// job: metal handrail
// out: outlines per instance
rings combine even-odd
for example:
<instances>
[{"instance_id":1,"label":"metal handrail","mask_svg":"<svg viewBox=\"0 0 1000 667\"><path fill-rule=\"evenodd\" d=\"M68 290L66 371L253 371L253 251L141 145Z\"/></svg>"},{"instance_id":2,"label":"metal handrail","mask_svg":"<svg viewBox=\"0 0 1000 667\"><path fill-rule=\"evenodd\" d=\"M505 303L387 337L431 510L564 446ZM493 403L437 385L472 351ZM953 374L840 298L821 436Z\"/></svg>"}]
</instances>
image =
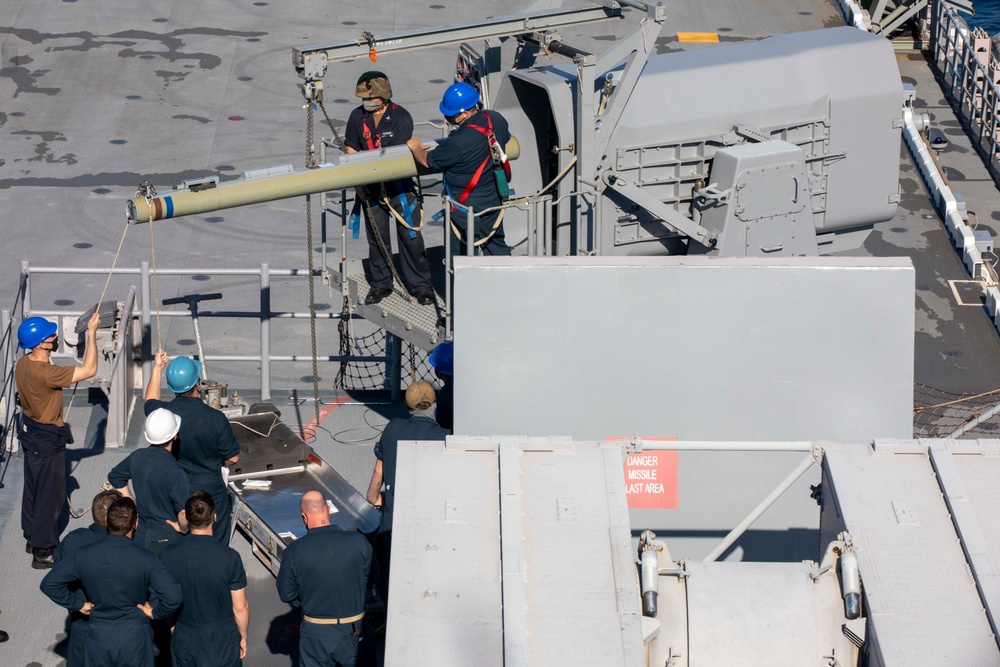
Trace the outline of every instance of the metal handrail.
<instances>
[{"instance_id":1,"label":"metal handrail","mask_svg":"<svg viewBox=\"0 0 1000 667\"><path fill-rule=\"evenodd\" d=\"M18 441L15 435L14 422L16 417L14 372L15 364L15 341L13 313L17 312L20 306L23 315L23 302L26 291L27 277L21 276L16 297L10 309L0 310L0 329L4 332L0 336L0 363L2 382L0 397L2 420L0 424L0 451L15 453L18 448ZM9 462L9 457L0 474L0 485Z\"/></svg>"},{"instance_id":2,"label":"metal handrail","mask_svg":"<svg viewBox=\"0 0 1000 667\"><path fill-rule=\"evenodd\" d=\"M257 269L192 268L188 269L157 268L156 274L162 276L177 276L201 274L224 276L259 276L260 309L255 311L199 311L199 317L259 319L260 354L254 355L206 354L205 361L256 362L260 364L260 378L261 400L271 399L271 379L270 364L276 362L295 362L311 360L312 356L294 354L276 355L271 353L270 319L308 319L309 313L290 311L272 311L270 305L270 280L271 276L288 277L306 277L309 271L302 269L271 269L267 263L261 263ZM140 279L139 319L144 333L142 338L143 386L148 384L151 372L152 344L146 332L150 330L153 314L151 280L152 274L149 263L144 261L139 268L116 268L115 273L121 275L138 275ZM24 260L21 266L22 276L28 277L34 274L77 275L108 274L109 268L37 267ZM52 317L83 314L79 311L31 310L30 280L25 280L22 301L22 312ZM318 361L338 363L345 362L363 362L390 363L390 356L320 355ZM319 319L332 320L360 317L352 313L329 312L316 314ZM186 311L166 310L159 312L159 318L191 317ZM322 271L316 268L312 275L319 275Z\"/></svg>"},{"instance_id":3,"label":"metal handrail","mask_svg":"<svg viewBox=\"0 0 1000 667\"><path fill-rule=\"evenodd\" d=\"M992 80L988 65L981 64L971 43L971 30L955 9L942 2L935 2L932 38L932 50L935 64L941 70L942 88L946 95L958 108L958 115L966 121L970 135L980 150L994 179L1000 184L1000 104L1000 88Z\"/></svg>"}]
</instances>

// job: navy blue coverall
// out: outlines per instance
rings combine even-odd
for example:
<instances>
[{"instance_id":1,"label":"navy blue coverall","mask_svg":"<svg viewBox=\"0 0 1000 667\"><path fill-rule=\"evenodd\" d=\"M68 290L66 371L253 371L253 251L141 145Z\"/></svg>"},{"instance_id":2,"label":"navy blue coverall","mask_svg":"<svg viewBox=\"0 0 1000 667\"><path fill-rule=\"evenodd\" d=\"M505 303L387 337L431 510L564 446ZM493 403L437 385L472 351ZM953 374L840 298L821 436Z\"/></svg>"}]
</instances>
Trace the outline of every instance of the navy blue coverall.
<instances>
[{"instance_id":1,"label":"navy blue coverall","mask_svg":"<svg viewBox=\"0 0 1000 667\"><path fill-rule=\"evenodd\" d=\"M101 541L108 535L106 528L95 523L85 528L77 528L65 536L53 553L55 564L72 557L79 549ZM71 610L68 648L67 655L67 667L83 667L85 663L85 648L89 627L89 616ZM71 592L81 589L82 585L78 583L71 586Z\"/></svg>"},{"instance_id":2,"label":"navy blue coverall","mask_svg":"<svg viewBox=\"0 0 1000 667\"><path fill-rule=\"evenodd\" d=\"M182 600L181 588L155 555L135 544L126 536L109 535L98 543L81 548L71 557L61 561L43 578L39 589L57 604L71 611L80 610L88 600L94 604L90 617L90 626L87 639L85 664L89 667L149 667L153 665L152 631L148 618L137 606L149 601L156 619L164 618L178 608ZM83 589L72 590L71 585L77 582L82 583Z\"/></svg>"},{"instance_id":3,"label":"navy blue coverall","mask_svg":"<svg viewBox=\"0 0 1000 667\"><path fill-rule=\"evenodd\" d=\"M333 664L343 667L355 667L362 625L361 619L349 623L323 624L309 621L306 617L317 619L347 619L363 613L372 563L372 547L362 534L330 525L308 530L306 535L290 544L284 552L276 583L280 599L295 606L301 606L304 617L300 630L300 667L321 667Z\"/></svg>"},{"instance_id":4,"label":"navy blue coverall","mask_svg":"<svg viewBox=\"0 0 1000 667\"><path fill-rule=\"evenodd\" d=\"M493 168L488 140L484 135L470 126L487 127L487 113L492 124L494 135L501 146L506 146L510 139L508 123L502 115L494 111L480 111L447 137L439 142L435 148L427 153L427 162L429 167L443 172L445 184L450 197L457 201L486 159L487 163L473 189L464 203L473 207L474 212L496 207L502 203L493 174ZM502 222L490 239L478 248L483 255L510 255L511 251L504 241L504 233ZM474 234L476 242L490 235L500 211L495 211L485 216L476 216ZM453 223L462 233L462 238L458 238L459 253L465 253L466 210L460 209L452 214Z\"/></svg>"},{"instance_id":5,"label":"navy blue coverall","mask_svg":"<svg viewBox=\"0 0 1000 667\"><path fill-rule=\"evenodd\" d=\"M422 214L414 180L410 178L365 186L358 199L367 199L372 218L368 224L376 226L387 252L391 255L391 228L396 229L402 279L409 291L415 293L432 290L431 275L424 242L421 232L407 229L394 218L380 201L385 196L395 211L405 219L409 213L408 225L419 226ZM356 151L375 150L385 147L404 145L413 135L413 118L403 107L389 101L389 106L376 128L373 116L361 106L353 109L346 124L344 144ZM369 226L368 233L370 284L373 288L392 289L392 275ZM366 206L361 206L367 220Z\"/></svg>"},{"instance_id":6,"label":"navy blue coverall","mask_svg":"<svg viewBox=\"0 0 1000 667\"><path fill-rule=\"evenodd\" d=\"M376 555L378 560L379 574L378 589L383 601L388 602L389 576L389 569L391 554L391 536L394 506L394 498L397 454L399 441L419 440L442 441L452 432L443 428L432 418L416 415L406 418L395 418L389 421L374 449L375 458L382 462L382 476L384 488L380 526L375 541Z\"/></svg>"},{"instance_id":7,"label":"navy blue coverall","mask_svg":"<svg viewBox=\"0 0 1000 667\"><path fill-rule=\"evenodd\" d=\"M437 423L443 428L451 431L453 427L454 397L454 390L451 377L442 380L442 386L437 392L436 411L435 415Z\"/></svg>"},{"instance_id":8,"label":"navy blue coverall","mask_svg":"<svg viewBox=\"0 0 1000 667\"><path fill-rule=\"evenodd\" d=\"M184 599L173 632L171 647L175 667L237 667L240 663L240 635L233 611L231 592L245 588L247 583L246 573L239 554L231 548L221 544L211 536L191 534L162 550L161 559L168 570L181 586Z\"/></svg>"},{"instance_id":9,"label":"navy blue coverall","mask_svg":"<svg viewBox=\"0 0 1000 667\"><path fill-rule=\"evenodd\" d=\"M19 400L23 410L23 418L18 434L23 452L24 483L23 487L21 522L23 535L32 547L40 549L53 549L59 542L58 518L66 501L65 448L74 441L69 425L64 423L62 409L62 388L71 386L74 368L69 366L58 366L34 360L27 356L20 358L15 367L15 378Z\"/></svg>"},{"instance_id":10,"label":"navy blue coverall","mask_svg":"<svg viewBox=\"0 0 1000 667\"><path fill-rule=\"evenodd\" d=\"M108 482L117 489L123 488L132 481L138 513L138 525L134 538L135 543L157 554L170 543L178 541L181 537L165 520L176 521L178 513L183 509L190 492L188 480L184 472L174 459L172 453L161 446L152 445L146 448L135 451L116 465L108 475Z\"/></svg>"},{"instance_id":11,"label":"navy blue coverall","mask_svg":"<svg viewBox=\"0 0 1000 667\"><path fill-rule=\"evenodd\" d=\"M152 399L145 401L144 410L147 416L156 409L165 408L182 418L179 434L178 461L187 476L191 491L204 490L212 496L217 517L213 527L213 536L225 545L229 543L231 528L231 498L222 478L221 469L225 461L239 454L239 445L226 416L195 397L178 396L169 402Z\"/></svg>"}]
</instances>

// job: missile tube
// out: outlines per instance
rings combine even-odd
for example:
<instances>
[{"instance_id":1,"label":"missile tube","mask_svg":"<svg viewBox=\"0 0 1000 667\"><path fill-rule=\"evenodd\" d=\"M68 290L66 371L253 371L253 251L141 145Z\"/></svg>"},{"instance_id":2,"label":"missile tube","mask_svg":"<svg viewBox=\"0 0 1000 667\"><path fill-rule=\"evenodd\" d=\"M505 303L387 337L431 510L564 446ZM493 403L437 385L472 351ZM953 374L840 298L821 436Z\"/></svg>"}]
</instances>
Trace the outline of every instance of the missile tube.
<instances>
[{"instance_id":1,"label":"missile tube","mask_svg":"<svg viewBox=\"0 0 1000 667\"><path fill-rule=\"evenodd\" d=\"M365 151L340 157L335 163L278 175L250 176L234 181L196 190L185 188L154 196L149 202L140 195L126 202L129 223L150 222L150 209L153 221L202 213L358 186L413 177L421 173L433 173L418 166L407 146L395 146L376 151ZM516 138L512 137L506 146L506 154L511 161L519 156L519 145Z\"/></svg>"}]
</instances>

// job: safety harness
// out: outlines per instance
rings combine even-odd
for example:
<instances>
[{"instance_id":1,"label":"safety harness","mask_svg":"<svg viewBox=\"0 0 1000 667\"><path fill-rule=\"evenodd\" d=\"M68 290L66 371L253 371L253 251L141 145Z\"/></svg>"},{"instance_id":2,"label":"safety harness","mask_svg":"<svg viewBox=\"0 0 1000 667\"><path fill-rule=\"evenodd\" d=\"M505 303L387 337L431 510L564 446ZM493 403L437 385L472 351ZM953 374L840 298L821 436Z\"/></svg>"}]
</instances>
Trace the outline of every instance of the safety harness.
<instances>
[{"instance_id":1,"label":"safety harness","mask_svg":"<svg viewBox=\"0 0 1000 667\"><path fill-rule=\"evenodd\" d=\"M412 213L415 207L411 205L405 193L405 189L397 182L398 195L403 207L403 215L399 214L391 205L384 187L379 203L385 206L399 224L410 231L411 238L416 238L416 233L422 230L424 223L422 216L418 224L414 224ZM378 150L381 146L381 135L376 132L376 128L368 126L367 120L371 117L367 114L362 120L363 130L362 137L366 144L368 150ZM387 113L393 112L396 108L396 103L391 103Z\"/></svg>"},{"instance_id":2,"label":"safety harness","mask_svg":"<svg viewBox=\"0 0 1000 667\"><path fill-rule=\"evenodd\" d=\"M511 174L509 163L493 132L492 122L488 113L484 112L487 120L487 127L476 125L465 126L480 133L486 137L488 144L489 152L477 169L472 178L456 201L463 206L478 184L488 164L493 163L494 171L502 171L505 182L509 182ZM501 210L493 226L487 235L473 243L474 248L481 246L490 240L497 231L503 220L505 209ZM453 231L459 239L464 238L462 233L452 221ZM498 193L502 199L506 199L506 194L500 191L499 174L497 174ZM453 206L453 210L457 209Z\"/></svg>"}]
</instances>

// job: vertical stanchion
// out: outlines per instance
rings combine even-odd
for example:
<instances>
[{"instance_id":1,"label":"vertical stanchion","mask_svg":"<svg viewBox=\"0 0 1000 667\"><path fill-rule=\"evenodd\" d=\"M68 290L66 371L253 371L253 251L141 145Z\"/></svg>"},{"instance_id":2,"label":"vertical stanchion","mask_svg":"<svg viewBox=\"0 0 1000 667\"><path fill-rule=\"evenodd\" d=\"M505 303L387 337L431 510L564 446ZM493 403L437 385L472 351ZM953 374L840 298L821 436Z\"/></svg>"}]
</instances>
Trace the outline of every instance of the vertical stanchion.
<instances>
[{"instance_id":1,"label":"vertical stanchion","mask_svg":"<svg viewBox=\"0 0 1000 667\"><path fill-rule=\"evenodd\" d=\"M152 366L151 361L153 356L151 334L150 283L150 265L148 261L142 261L140 267L140 298L141 304L140 313L141 331L142 329L141 343L143 387L148 386L151 376Z\"/></svg>"},{"instance_id":2,"label":"vertical stanchion","mask_svg":"<svg viewBox=\"0 0 1000 667\"><path fill-rule=\"evenodd\" d=\"M260 377L261 389L261 401L269 401L271 397L270 386L271 373L270 364L271 353L270 348L270 329L271 307L269 263L260 263L260 328L259 326L261 365Z\"/></svg>"},{"instance_id":3,"label":"vertical stanchion","mask_svg":"<svg viewBox=\"0 0 1000 667\"><path fill-rule=\"evenodd\" d=\"M342 223L341 234L342 238L340 270L342 298L348 298L348 288L346 279L347 245L347 233L349 218L347 207L347 195L346 190L341 190L340 198L341 206L341 219Z\"/></svg>"},{"instance_id":4,"label":"vertical stanchion","mask_svg":"<svg viewBox=\"0 0 1000 667\"><path fill-rule=\"evenodd\" d=\"M401 339L387 332L386 337L387 348L391 347L390 362L391 366L390 375L390 380L391 400L394 402L399 400L401 395L401 377L402 343Z\"/></svg>"},{"instance_id":5,"label":"vertical stanchion","mask_svg":"<svg viewBox=\"0 0 1000 667\"><path fill-rule=\"evenodd\" d=\"M23 318L26 313L30 313L31 309L30 282L30 266L28 261L22 259L21 264L21 274L24 278L24 288L21 313Z\"/></svg>"},{"instance_id":6,"label":"vertical stanchion","mask_svg":"<svg viewBox=\"0 0 1000 667\"><path fill-rule=\"evenodd\" d=\"M450 342L452 330L452 280L453 276L452 235L451 209L447 197L442 194L442 201L445 220L444 219L445 268L445 340Z\"/></svg>"},{"instance_id":7,"label":"vertical stanchion","mask_svg":"<svg viewBox=\"0 0 1000 667\"><path fill-rule=\"evenodd\" d=\"M473 256L475 253L475 236L474 229L475 225L474 210L470 204L467 208L467 216L466 245L466 256Z\"/></svg>"},{"instance_id":8,"label":"vertical stanchion","mask_svg":"<svg viewBox=\"0 0 1000 667\"><path fill-rule=\"evenodd\" d=\"M553 254L552 248L554 244L553 237L553 201L551 197L546 197L544 205L544 226L543 230L544 238L544 256L549 256Z\"/></svg>"},{"instance_id":9,"label":"vertical stanchion","mask_svg":"<svg viewBox=\"0 0 1000 667\"><path fill-rule=\"evenodd\" d=\"M5 337L5 343L2 350L2 377L4 382L2 399L3 405L1 428L6 428L7 424L12 424L11 416L14 412L13 401L13 368L14 360L13 349L15 332L13 331L10 310L0 310L0 329ZM17 451L18 443L12 430L3 432L2 449L13 453ZM9 376L12 381L7 382Z\"/></svg>"}]
</instances>

